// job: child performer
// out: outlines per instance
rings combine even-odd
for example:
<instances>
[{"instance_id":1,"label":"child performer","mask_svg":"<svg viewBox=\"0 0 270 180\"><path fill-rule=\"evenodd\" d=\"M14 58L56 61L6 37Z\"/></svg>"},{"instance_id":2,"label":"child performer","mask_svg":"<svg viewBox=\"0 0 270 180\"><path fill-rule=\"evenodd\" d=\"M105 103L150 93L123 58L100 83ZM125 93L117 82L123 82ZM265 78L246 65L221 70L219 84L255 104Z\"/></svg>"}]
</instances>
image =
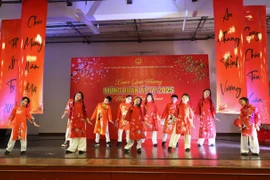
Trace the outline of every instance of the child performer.
<instances>
[{"instance_id":1,"label":"child performer","mask_svg":"<svg viewBox=\"0 0 270 180\"><path fill-rule=\"evenodd\" d=\"M244 97L243 97L241 98L240 98L239 102L242 106L240 114L240 118L239 127L241 131L241 155L246 156L248 156L249 149L248 148L248 143L249 141L251 151L253 156L259 156L259 145L257 135L257 131L255 130L260 130L259 125L260 127L260 116L256 107L252 106L249 102L248 98Z\"/></svg>"},{"instance_id":2,"label":"child performer","mask_svg":"<svg viewBox=\"0 0 270 180\"><path fill-rule=\"evenodd\" d=\"M34 121L34 117L30 114L30 109L28 108L30 101L31 100L27 97L23 97L19 106L15 106L13 109L9 118L9 122L7 126L9 128L12 122L12 131L6 150L4 153L4 155L9 155L12 150L13 149L16 142L16 140L20 140L21 146L21 150L20 155L25 155L27 147L27 124L26 119L28 119L34 126L39 127L41 127Z\"/></svg>"},{"instance_id":3,"label":"child performer","mask_svg":"<svg viewBox=\"0 0 270 180\"><path fill-rule=\"evenodd\" d=\"M143 112L141 108L142 99L139 97L137 97L134 99L133 106L130 107L126 115L125 120L130 122L130 139L124 148L126 153L130 151L130 149L133 145L135 139L137 142L137 153L141 153L141 139L145 138L144 131L144 124L143 126L144 120L144 116ZM127 123L126 121L125 125Z\"/></svg>"},{"instance_id":4,"label":"child performer","mask_svg":"<svg viewBox=\"0 0 270 180\"><path fill-rule=\"evenodd\" d=\"M148 125L144 125L145 135L146 137L147 133L148 132L152 132L152 142L154 147L157 147L157 133L158 129L157 114L157 107L154 101L154 98L152 93L148 93L146 96L144 109L145 119L145 120ZM144 141L145 140L141 141L144 142Z\"/></svg>"},{"instance_id":5,"label":"child performer","mask_svg":"<svg viewBox=\"0 0 270 180\"><path fill-rule=\"evenodd\" d=\"M66 149L66 154L74 153L78 148L79 154L82 154L86 152L86 147L87 149L86 142L87 142L86 137L86 126L85 121L86 121L91 124L87 116L86 108L84 102L84 96L82 92L77 92L72 99L69 100L66 107L66 113L63 114L69 113L68 114L69 128L69 132L70 144L67 150Z\"/></svg>"},{"instance_id":6,"label":"child performer","mask_svg":"<svg viewBox=\"0 0 270 180\"><path fill-rule=\"evenodd\" d=\"M195 128L193 124L194 114L192 109L189 104L190 96L186 93L182 95L181 101L178 107L178 110L179 114L177 119L176 117L176 125L174 126L173 133L171 137L170 142L168 149L169 153L172 149L173 148L175 148L178 141L181 135L184 135L184 147L186 152L188 152L190 151L191 143L191 127Z\"/></svg>"},{"instance_id":7,"label":"child performer","mask_svg":"<svg viewBox=\"0 0 270 180\"><path fill-rule=\"evenodd\" d=\"M124 102L119 105L117 119L115 124L118 126L118 139L117 146L121 146L122 140L122 135L124 130L126 134L126 140L127 144L129 140L129 135L130 131L129 130L130 126L131 125L127 124L124 126L123 126L125 122L125 117L129 108L133 105L131 104L132 100L132 96L131 95L127 95Z\"/></svg>"},{"instance_id":8,"label":"child performer","mask_svg":"<svg viewBox=\"0 0 270 180\"><path fill-rule=\"evenodd\" d=\"M178 105L177 107L178 96L174 94L174 95L171 96L171 103L168 103L165 108L161 118L166 120L164 120L163 130L163 134L162 147L165 147L166 145L166 141L169 133L170 136L171 135L173 131L175 124L176 123L173 123L169 124L169 120L171 122L173 122L174 119L178 117Z\"/></svg>"},{"instance_id":9,"label":"child performer","mask_svg":"<svg viewBox=\"0 0 270 180\"><path fill-rule=\"evenodd\" d=\"M109 128L108 121L114 124L112 120L112 114L111 110L110 103L112 100L113 99L109 96L107 96L102 103L98 103L98 104L93 114L92 113L91 121L95 119L96 121L95 125L94 132L96 135L95 142L93 146L95 147L99 147L100 135L105 135L106 139L106 145L107 147L111 147L110 140L109 132Z\"/></svg>"},{"instance_id":10,"label":"child performer","mask_svg":"<svg viewBox=\"0 0 270 180\"><path fill-rule=\"evenodd\" d=\"M197 144L198 142L198 146L202 146L204 142L205 138L208 138L208 144L209 146L213 146L215 145L216 129L214 120L220 120L215 117L215 108L211 98L211 90L209 89L205 89L203 92L203 97L199 102L196 109L195 114L199 115L200 121L199 138Z\"/></svg>"}]
</instances>

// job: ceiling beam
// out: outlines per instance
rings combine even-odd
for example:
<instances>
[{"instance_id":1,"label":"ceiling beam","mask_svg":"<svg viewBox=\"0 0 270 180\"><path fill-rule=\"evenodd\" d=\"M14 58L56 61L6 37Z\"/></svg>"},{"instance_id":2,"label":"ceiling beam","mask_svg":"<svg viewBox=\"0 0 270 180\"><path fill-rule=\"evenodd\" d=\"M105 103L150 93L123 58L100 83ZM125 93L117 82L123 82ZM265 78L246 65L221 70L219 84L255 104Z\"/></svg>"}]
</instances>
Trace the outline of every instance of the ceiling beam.
<instances>
[{"instance_id":1,"label":"ceiling beam","mask_svg":"<svg viewBox=\"0 0 270 180\"><path fill-rule=\"evenodd\" d=\"M88 28L94 33L92 34L100 34L99 30L96 28L92 22L93 21L90 21L82 11L81 9L77 9L76 12L76 13L79 17L81 21L85 23Z\"/></svg>"},{"instance_id":2,"label":"ceiling beam","mask_svg":"<svg viewBox=\"0 0 270 180\"><path fill-rule=\"evenodd\" d=\"M87 44L90 44L91 42L87 37L83 35L81 31L80 31L74 26L72 22L67 22L68 25L73 28L76 32L80 34L83 39L84 40L85 40ZM83 42L84 42L84 41L83 40Z\"/></svg>"},{"instance_id":3,"label":"ceiling beam","mask_svg":"<svg viewBox=\"0 0 270 180\"><path fill-rule=\"evenodd\" d=\"M192 41L196 40L196 36L198 31L200 31L203 27L205 23L208 18L207 16L202 16L194 32L191 40L194 40Z\"/></svg>"},{"instance_id":4,"label":"ceiling beam","mask_svg":"<svg viewBox=\"0 0 270 180\"><path fill-rule=\"evenodd\" d=\"M139 31L136 19L134 19L134 23L136 32L138 37L138 43L141 43L142 42L141 39L139 32Z\"/></svg>"}]
</instances>

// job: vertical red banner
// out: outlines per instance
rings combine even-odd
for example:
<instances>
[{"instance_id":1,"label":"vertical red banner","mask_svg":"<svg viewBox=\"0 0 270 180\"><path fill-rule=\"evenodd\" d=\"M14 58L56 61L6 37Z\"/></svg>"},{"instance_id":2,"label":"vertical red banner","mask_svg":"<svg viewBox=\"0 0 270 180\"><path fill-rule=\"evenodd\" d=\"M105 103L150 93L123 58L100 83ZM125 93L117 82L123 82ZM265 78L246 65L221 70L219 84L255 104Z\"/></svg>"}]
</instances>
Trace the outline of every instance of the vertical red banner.
<instances>
[{"instance_id":1,"label":"vertical red banner","mask_svg":"<svg viewBox=\"0 0 270 180\"><path fill-rule=\"evenodd\" d=\"M245 6L244 9L244 34L243 32L244 38L244 47L246 68L246 72L247 92L250 102L258 108L262 117L262 123L266 124L270 123L269 111L269 107L268 103L269 99L268 90L268 64L267 41L266 14L266 6Z\"/></svg>"},{"instance_id":2,"label":"vertical red banner","mask_svg":"<svg viewBox=\"0 0 270 180\"><path fill-rule=\"evenodd\" d=\"M16 89L16 82L18 71L18 61L20 53L20 32L21 34L20 28L21 20L2 20L1 35L1 42L2 40L1 49L1 66L0 71L1 69L0 82L0 92L1 96L0 101L0 128L5 128L8 122L8 118L13 108L15 103Z\"/></svg>"},{"instance_id":3,"label":"vertical red banner","mask_svg":"<svg viewBox=\"0 0 270 180\"><path fill-rule=\"evenodd\" d=\"M244 19L243 18L243 0L228 0L224 1L218 0L213 0L214 10L215 35L216 47L216 70L217 104L217 113L225 113L238 114L241 107L238 102L239 98L246 95L245 68L245 64L243 50L243 37L242 35Z\"/></svg>"},{"instance_id":4,"label":"vertical red banner","mask_svg":"<svg viewBox=\"0 0 270 180\"><path fill-rule=\"evenodd\" d=\"M17 100L23 96L28 96L31 100L31 110L33 114L39 114L43 113L43 84L44 62L45 39L46 31L46 23L48 3L47 0L23 0L22 5L22 13L21 34L22 38L21 45L21 58L19 64L19 96Z\"/></svg>"}]
</instances>

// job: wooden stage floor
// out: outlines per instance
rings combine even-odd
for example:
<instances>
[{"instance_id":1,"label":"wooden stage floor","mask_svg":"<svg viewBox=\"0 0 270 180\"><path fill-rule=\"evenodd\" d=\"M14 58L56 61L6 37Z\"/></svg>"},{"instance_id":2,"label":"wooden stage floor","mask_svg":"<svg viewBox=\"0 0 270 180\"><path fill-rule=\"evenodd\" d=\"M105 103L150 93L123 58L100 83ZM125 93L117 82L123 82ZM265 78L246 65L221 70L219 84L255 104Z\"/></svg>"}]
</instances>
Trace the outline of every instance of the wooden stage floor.
<instances>
[{"instance_id":1,"label":"wooden stage floor","mask_svg":"<svg viewBox=\"0 0 270 180\"><path fill-rule=\"evenodd\" d=\"M183 139L179 139L179 147L172 152L168 152L167 148L162 148L160 140L157 148L152 146L151 140L147 140L143 145L142 154L137 154L135 147L128 154L124 153L124 142L121 147L116 147L116 141L112 141L112 148L106 148L104 140L102 140L99 148L92 147L93 141L88 141L88 146L87 153L80 155L78 153L65 155L65 148L61 147L63 141L63 137L39 136L29 136L27 154L23 156L19 156L20 150L20 144L18 140L14 149L9 156L3 155L7 141L6 139L0 143L0 180L3 177L15 179L22 179L24 172L26 178L30 174L39 180L41 174L44 179L68 179L79 174L81 178L88 177L106 179L125 179L127 175L130 179L136 179L146 177L158 179L182 179L189 178L189 180L197 179L200 177L207 177L221 180L224 178L232 180L246 179L260 177L260 180L270 179L270 144L260 144L260 156L240 156L240 134L239 137L232 136L217 137L216 143L216 147L209 147L206 143L203 147L198 147L195 140L192 141L191 152L184 152ZM70 176L66 177L67 173Z\"/></svg>"}]
</instances>

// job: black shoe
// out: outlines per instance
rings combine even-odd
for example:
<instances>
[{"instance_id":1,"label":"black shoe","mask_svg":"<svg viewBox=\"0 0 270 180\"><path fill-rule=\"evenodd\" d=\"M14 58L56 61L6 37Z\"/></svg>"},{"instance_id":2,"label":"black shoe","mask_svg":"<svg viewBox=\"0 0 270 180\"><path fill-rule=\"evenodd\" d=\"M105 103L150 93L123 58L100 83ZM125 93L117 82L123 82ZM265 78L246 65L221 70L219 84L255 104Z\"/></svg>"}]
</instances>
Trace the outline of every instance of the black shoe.
<instances>
[{"instance_id":1,"label":"black shoe","mask_svg":"<svg viewBox=\"0 0 270 180\"><path fill-rule=\"evenodd\" d=\"M177 143L175 148L178 148L178 141Z\"/></svg>"},{"instance_id":2,"label":"black shoe","mask_svg":"<svg viewBox=\"0 0 270 180\"><path fill-rule=\"evenodd\" d=\"M190 148L186 148L185 150L186 152L190 152Z\"/></svg>"},{"instance_id":3,"label":"black shoe","mask_svg":"<svg viewBox=\"0 0 270 180\"><path fill-rule=\"evenodd\" d=\"M252 156L259 156L259 153L252 153Z\"/></svg>"},{"instance_id":4,"label":"black shoe","mask_svg":"<svg viewBox=\"0 0 270 180\"><path fill-rule=\"evenodd\" d=\"M121 146L122 142L117 142L116 146L119 147Z\"/></svg>"},{"instance_id":5,"label":"black shoe","mask_svg":"<svg viewBox=\"0 0 270 180\"><path fill-rule=\"evenodd\" d=\"M208 145L211 147L212 147L216 146L213 144Z\"/></svg>"},{"instance_id":6,"label":"black shoe","mask_svg":"<svg viewBox=\"0 0 270 180\"><path fill-rule=\"evenodd\" d=\"M137 148L137 153L140 154L141 152L141 148L139 148L138 150Z\"/></svg>"},{"instance_id":7,"label":"black shoe","mask_svg":"<svg viewBox=\"0 0 270 180\"><path fill-rule=\"evenodd\" d=\"M153 147L158 147L158 145L157 144L153 144Z\"/></svg>"},{"instance_id":8,"label":"black shoe","mask_svg":"<svg viewBox=\"0 0 270 180\"><path fill-rule=\"evenodd\" d=\"M203 145L199 144L198 143L198 147L201 147Z\"/></svg>"},{"instance_id":9,"label":"black shoe","mask_svg":"<svg viewBox=\"0 0 270 180\"><path fill-rule=\"evenodd\" d=\"M22 151L21 150L20 155L25 155L26 153L26 151Z\"/></svg>"},{"instance_id":10,"label":"black shoe","mask_svg":"<svg viewBox=\"0 0 270 180\"><path fill-rule=\"evenodd\" d=\"M79 151L80 156L81 155L85 153L85 151Z\"/></svg>"},{"instance_id":11,"label":"black shoe","mask_svg":"<svg viewBox=\"0 0 270 180\"><path fill-rule=\"evenodd\" d=\"M66 150L66 154L69 154L74 153L68 150Z\"/></svg>"},{"instance_id":12,"label":"black shoe","mask_svg":"<svg viewBox=\"0 0 270 180\"><path fill-rule=\"evenodd\" d=\"M10 152L6 150L4 153L4 155L9 155L10 153Z\"/></svg>"},{"instance_id":13,"label":"black shoe","mask_svg":"<svg viewBox=\"0 0 270 180\"><path fill-rule=\"evenodd\" d=\"M248 153L241 153L242 156L248 156Z\"/></svg>"},{"instance_id":14,"label":"black shoe","mask_svg":"<svg viewBox=\"0 0 270 180\"><path fill-rule=\"evenodd\" d=\"M93 145L93 147L99 147L100 144L95 142Z\"/></svg>"},{"instance_id":15,"label":"black shoe","mask_svg":"<svg viewBox=\"0 0 270 180\"><path fill-rule=\"evenodd\" d=\"M172 147L168 147L168 152L172 152Z\"/></svg>"},{"instance_id":16,"label":"black shoe","mask_svg":"<svg viewBox=\"0 0 270 180\"><path fill-rule=\"evenodd\" d=\"M124 149L124 153L126 153L126 154L130 152L128 149Z\"/></svg>"},{"instance_id":17,"label":"black shoe","mask_svg":"<svg viewBox=\"0 0 270 180\"><path fill-rule=\"evenodd\" d=\"M166 141L162 142L162 147L165 148L166 146Z\"/></svg>"},{"instance_id":18,"label":"black shoe","mask_svg":"<svg viewBox=\"0 0 270 180\"><path fill-rule=\"evenodd\" d=\"M111 146L110 142L107 142L106 145L106 147L111 147Z\"/></svg>"}]
</instances>

